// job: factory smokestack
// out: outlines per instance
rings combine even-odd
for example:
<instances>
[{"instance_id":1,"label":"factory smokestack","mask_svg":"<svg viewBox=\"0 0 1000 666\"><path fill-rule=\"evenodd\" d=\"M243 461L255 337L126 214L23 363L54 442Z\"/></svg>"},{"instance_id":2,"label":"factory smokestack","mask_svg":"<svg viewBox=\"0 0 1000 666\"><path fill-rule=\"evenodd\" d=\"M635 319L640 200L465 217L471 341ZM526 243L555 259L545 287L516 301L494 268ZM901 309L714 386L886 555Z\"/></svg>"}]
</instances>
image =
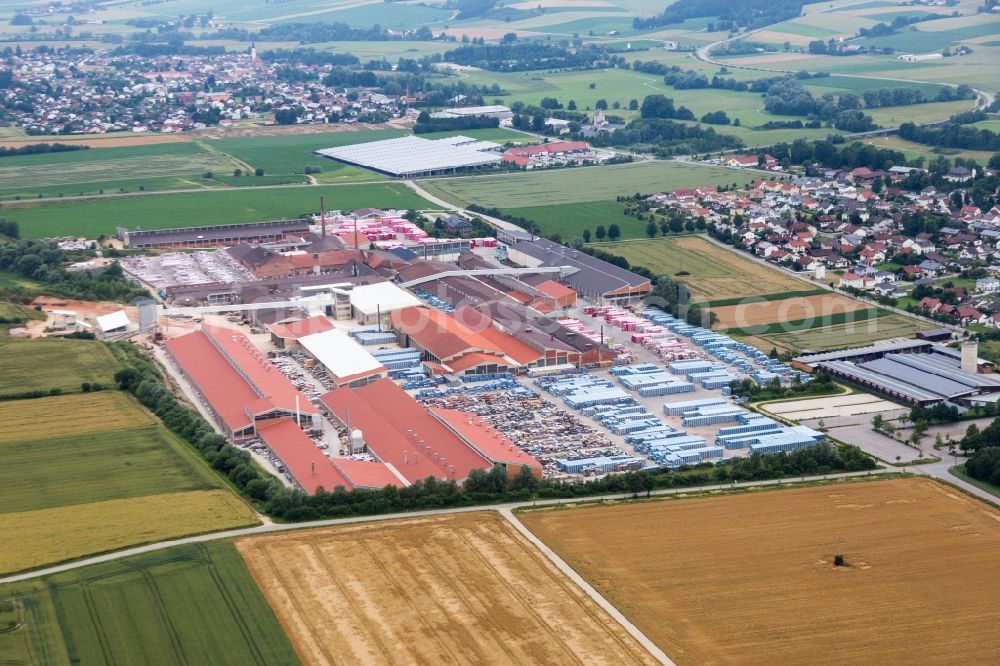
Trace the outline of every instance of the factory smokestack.
<instances>
[{"instance_id":1,"label":"factory smokestack","mask_svg":"<svg viewBox=\"0 0 1000 666\"><path fill-rule=\"evenodd\" d=\"M320 203L321 225L321 236L324 241L326 237L325 214L324 197L320 195Z\"/></svg>"},{"instance_id":2,"label":"factory smokestack","mask_svg":"<svg viewBox=\"0 0 1000 666\"><path fill-rule=\"evenodd\" d=\"M976 373L978 369L978 343L974 338L961 341L961 370L970 373Z\"/></svg>"}]
</instances>

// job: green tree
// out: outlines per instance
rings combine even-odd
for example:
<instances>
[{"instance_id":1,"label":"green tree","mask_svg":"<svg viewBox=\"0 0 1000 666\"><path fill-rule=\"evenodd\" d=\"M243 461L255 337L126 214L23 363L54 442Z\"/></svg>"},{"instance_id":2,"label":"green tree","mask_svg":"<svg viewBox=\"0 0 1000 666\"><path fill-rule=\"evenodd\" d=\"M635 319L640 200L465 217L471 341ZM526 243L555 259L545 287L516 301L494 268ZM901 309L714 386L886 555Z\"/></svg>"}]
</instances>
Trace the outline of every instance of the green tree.
<instances>
[{"instance_id":1,"label":"green tree","mask_svg":"<svg viewBox=\"0 0 1000 666\"><path fill-rule=\"evenodd\" d=\"M646 227L646 232L648 237L652 239L657 235L658 228L656 223L653 221L649 221Z\"/></svg>"},{"instance_id":2,"label":"green tree","mask_svg":"<svg viewBox=\"0 0 1000 666\"><path fill-rule=\"evenodd\" d=\"M620 229L617 224L611 224L608 228L607 234L609 239L613 241L617 240L621 235Z\"/></svg>"},{"instance_id":3,"label":"green tree","mask_svg":"<svg viewBox=\"0 0 1000 666\"><path fill-rule=\"evenodd\" d=\"M603 225L597 225L595 232L596 239L599 241L603 240L607 235L607 231Z\"/></svg>"},{"instance_id":4,"label":"green tree","mask_svg":"<svg viewBox=\"0 0 1000 666\"><path fill-rule=\"evenodd\" d=\"M584 229L582 233L582 236L585 243L589 243L591 238L591 231L588 229Z\"/></svg>"},{"instance_id":5,"label":"green tree","mask_svg":"<svg viewBox=\"0 0 1000 666\"><path fill-rule=\"evenodd\" d=\"M540 488L541 484L540 480L533 474L530 468L526 466L522 466L518 472L510 479L509 490L513 492L519 492L524 491L535 492Z\"/></svg>"}]
</instances>

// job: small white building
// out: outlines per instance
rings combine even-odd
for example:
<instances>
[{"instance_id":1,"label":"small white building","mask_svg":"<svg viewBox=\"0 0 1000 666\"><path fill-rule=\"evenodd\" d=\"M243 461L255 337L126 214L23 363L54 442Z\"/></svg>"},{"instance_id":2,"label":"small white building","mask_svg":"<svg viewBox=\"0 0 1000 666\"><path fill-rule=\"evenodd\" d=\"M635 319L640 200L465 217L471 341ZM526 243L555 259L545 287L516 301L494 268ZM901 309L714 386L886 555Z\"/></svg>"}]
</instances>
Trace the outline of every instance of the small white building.
<instances>
[{"instance_id":1,"label":"small white building","mask_svg":"<svg viewBox=\"0 0 1000 666\"><path fill-rule=\"evenodd\" d=\"M325 368L338 388L345 386L357 387L387 376L387 370L372 354L352 338L338 329L331 330L302 337L298 340L301 350Z\"/></svg>"},{"instance_id":2,"label":"small white building","mask_svg":"<svg viewBox=\"0 0 1000 666\"><path fill-rule=\"evenodd\" d=\"M96 332L98 337L103 340L115 339L124 335L128 332L130 322L124 310L120 310L109 314L98 316L96 319Z\"/></svg>"},{"instance_id":3,"label":"small white building","mask_svg":"<svg viewBox=\"0 0 1000 666\"><path fill-rule=\"evenodd\" d=\"M357 286L350 291L350 301L354 317L360 324L365 325L377 323L380 317L385 317L393 311L423 304L417 297L393 283L389 282L381 282L368 285Z\"/></svg>"}]
</instances>

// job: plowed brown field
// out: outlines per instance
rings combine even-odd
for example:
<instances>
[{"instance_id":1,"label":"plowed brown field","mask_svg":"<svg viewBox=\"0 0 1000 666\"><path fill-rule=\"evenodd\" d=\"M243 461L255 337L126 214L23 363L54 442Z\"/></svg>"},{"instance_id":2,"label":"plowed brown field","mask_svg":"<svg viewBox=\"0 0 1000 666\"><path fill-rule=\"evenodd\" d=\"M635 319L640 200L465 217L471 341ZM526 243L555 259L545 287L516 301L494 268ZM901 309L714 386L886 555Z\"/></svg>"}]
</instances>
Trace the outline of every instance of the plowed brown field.
<instances>
[{"instance_id":1,"label":"plowed brown field","mask_svg":"<svg viewBox=\"0 0 1000 666\"><path fill-rule=\"evenodd\" d=\"M928 479L916 478L761 492L753 494L526 513L520 519L603 594L678 664L997 664L1000 653L1000 512ZM848 567L833 567L839 538Z\"/></svg>"},{"instance_id":2,"label":"plowed brown field","mask_svg":"<svg viewBox=\"0 0 1000 666\"><path fill-rule=\"evenodd\" d=\"M745 303L740 305L712 307L712 311L718 318L718 328L746 328L758 325L780 322L794 322L811 319L816 319L819 324L823 318L842 313L868 309L868 305L856 300L837 294L827 294L802 297L795 297L779 300Z\"/></svg>"},{"instance_id":3,"label":"plowed brown field","mask_svg":"<svg viewBox=\"0 0 1000 666\"><path fill-rule=\"evenodd\" d=\"M643 648L501 517L491 512L358 525L243 539L236 544L305 664L616 664L655 663Z\"/></svg>"}]
</instances>

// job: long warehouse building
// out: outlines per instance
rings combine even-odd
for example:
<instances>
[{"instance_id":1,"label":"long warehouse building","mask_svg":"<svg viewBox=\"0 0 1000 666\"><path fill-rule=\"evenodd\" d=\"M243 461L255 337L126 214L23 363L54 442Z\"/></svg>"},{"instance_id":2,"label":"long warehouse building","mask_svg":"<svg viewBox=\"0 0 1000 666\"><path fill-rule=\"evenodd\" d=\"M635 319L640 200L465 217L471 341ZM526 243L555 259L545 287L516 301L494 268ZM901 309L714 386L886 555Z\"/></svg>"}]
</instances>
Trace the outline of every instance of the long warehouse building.
<instances>
[{"instance_id":1,"label":"long warehouse building","mask_svg":"<svg viewBox=\"0 0 1000 666\"><path fill-rule=\"evenodd\" d=\"M478 141L469 137L458 136L435 140L412 136L317 150L315 154L351 165L364 167L383 174L398 177L407 177L441 175L497 165L503 159L496 151L501 145L492 142Z\"/></svg>"},{"instance_id":2,"label":"long warehouse building","mask_svg":"<svg viewBox=\"0 0 1000 666\"><path fill-rule=\"evenodd\" d=\"M242 439L254 436L258 422L285 417L298 418L301 426L311 426L318 412L304 395L258 351L251 341L239 331L205 324L201 330L168 340L165 344L167 352L198 392L228 436L233 439Z\"/></svg>"},{"instance_id":3,"label":"long warehouse building","mask_svg":"<svg viewBox=\"0 0 1000 666\"><path fill-rule=\"evenodd\" d=\"M973 404L996 401L1000 396L1000 378L993 375L966 371L961 368L960 360L944 354L892 353L870 361L854 362L835 360L821 362L817 366L834 376L847 380L906 403L925 406L945 402L953 402Z\"/></svg>"},{"instance_id":4,"label":"long warehouse building","mask_svg":"<svg viewBox=\"0 0 1000 666\"><path fill-rule=\"evenodd\" d=\"M504 466L509 477L517 473L523 465L529 467L537 477L541 474L541 464L493 431L488 431L482 424L468 423L471 417L448 410L434 410L425 408L390 379L383 379L357 388L343 388L324 394L321 400L337 420L352 431L359 430L370 452L380 461L388 465L411 483L431 477L462 482L473 469L489 469L496 465Z\"/></svg>"}]
</instances>

